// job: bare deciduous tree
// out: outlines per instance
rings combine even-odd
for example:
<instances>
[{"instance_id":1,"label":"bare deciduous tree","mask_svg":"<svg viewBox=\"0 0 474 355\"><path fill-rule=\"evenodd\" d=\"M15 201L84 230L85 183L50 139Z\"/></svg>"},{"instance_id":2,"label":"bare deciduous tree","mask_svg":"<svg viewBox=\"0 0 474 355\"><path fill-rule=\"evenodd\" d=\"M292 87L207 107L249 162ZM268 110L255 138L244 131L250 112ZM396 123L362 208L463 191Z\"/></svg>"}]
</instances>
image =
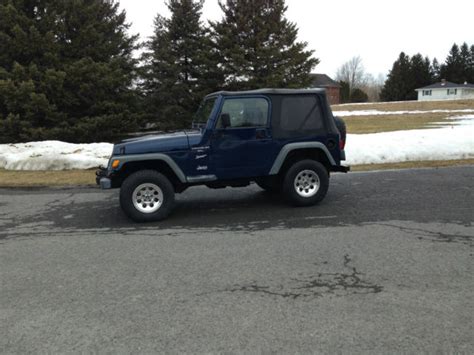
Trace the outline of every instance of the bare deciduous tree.
<instances>
[{"instance_id":1,"label":"bare deciduous tree","mask_svg":"<svg viewBox=\"0 0 474 355\"><path fill-rule=\"evenodd\" d=\"M379 101L380 92L385 82L385 77L380 73L377 78L366 72L360 56L355 56L345 63L337 70L336 79L347 83L349 89L348 93L350 102L350 97L355 89L360 89L367 94L369 102L374 102Z\"/></svg>"},{"instance_id":2,"label":"bare deciduous tree","mask_svg":"<svg viewBox=\"0 0 474 355\"><path fill-rule=\"evenodd\" d=\"M360 87L368 96L369 103L370 102L376 102L380 100L380 93L383 86L386 78L383 74L379 74L376 78L372 75L371 74L367 74L366 76L366 80L365 84Z\"/></svg>"},{"instance_id":3,"label":"bare deciduous tree","mask_svg":"<svg viewBox=\"0 0 474 355\"><path fill-rule=\"evenodd\" d=\"M367 78L363 64L360 56L356 56L346 62L337 70L336 77L337 80L346 82L349 86L350 92L351 92L356 88L360 88L367 83Z\"/></svg>"}]
</instances>

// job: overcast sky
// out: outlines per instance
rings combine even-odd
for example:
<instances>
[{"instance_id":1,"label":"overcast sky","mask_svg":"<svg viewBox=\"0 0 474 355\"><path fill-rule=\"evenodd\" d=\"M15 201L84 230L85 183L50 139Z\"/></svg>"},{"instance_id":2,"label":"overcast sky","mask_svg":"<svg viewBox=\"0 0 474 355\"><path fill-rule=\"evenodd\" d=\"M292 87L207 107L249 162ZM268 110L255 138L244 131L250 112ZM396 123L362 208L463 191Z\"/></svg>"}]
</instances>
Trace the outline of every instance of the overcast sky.
<instances>
[{"instance_id":1,"label":"overcast sky","mask_svg":"<svg viewBox=\"0 0 474 355\"><path fill-rule=\"evenodd\" d=\"M466 42L470 45L474 44L474 0L323 0L287 0L288 11L286 15L289 20L296 23L299 29L299 40L308 42L308 48L316 50L315 55L321 62L313 71L319 73L326 73L333 77L339 66L354 56L361 55L366 71L376 76L380 73L386 75L401 51L411 55L419 52L425 56L434 57L443 62L452 44ZM120 0L121 7L126 10L128 22L132 23L131 32L140 34L143 41L152 34L154 17L159 13L165 16L170 15L164 0ZM223 16L216 0L206 0L203 9L203 19L218 20Z\"/></svg>"}]
</instances>

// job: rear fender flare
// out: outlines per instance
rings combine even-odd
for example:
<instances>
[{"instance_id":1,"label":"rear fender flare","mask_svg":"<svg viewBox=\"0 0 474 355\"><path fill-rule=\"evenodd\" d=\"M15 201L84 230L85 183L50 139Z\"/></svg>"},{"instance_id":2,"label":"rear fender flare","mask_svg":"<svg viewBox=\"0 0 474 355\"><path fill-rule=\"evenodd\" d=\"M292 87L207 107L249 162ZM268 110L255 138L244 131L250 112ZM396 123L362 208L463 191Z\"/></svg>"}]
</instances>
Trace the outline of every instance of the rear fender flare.
<instances>
[{"instance_id":1,"label":"rear fender flare","mask_svg":"<svg viewBox=\"0 0 474 355\"><path fill-rule=\"evenodd\" d=\"M298 143L293 143L287 144L283 147L275 160L271 169L268 175L274 175L278 174L280 170L283 165L288 154L292 151L300 149L304 149L313 148L322 150L324 152L330 163L333 166L337 165L334 159L330 153L325 145L319 142L300 142Z\"/></svg>"}]
</instances>

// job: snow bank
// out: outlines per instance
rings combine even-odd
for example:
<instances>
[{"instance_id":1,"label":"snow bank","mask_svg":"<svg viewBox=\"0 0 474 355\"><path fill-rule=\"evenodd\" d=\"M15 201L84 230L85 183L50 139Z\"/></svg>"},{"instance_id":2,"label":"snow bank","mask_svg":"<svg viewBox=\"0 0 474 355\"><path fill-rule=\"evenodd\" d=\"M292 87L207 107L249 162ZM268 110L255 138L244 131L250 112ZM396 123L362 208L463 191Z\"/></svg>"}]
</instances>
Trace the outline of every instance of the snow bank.
<instances>
[{"instance_id":1,"label":"snow bank","mask_svg":"<svg viewBox=\"0 0 474 355\"><path fill-rule=\"evenodd\" d=\"M444 127L439 128L367 134L348 134L346 150L347 161L348 165L384 163L424 160L445 160L474 158L474 115L466 115L453 118L456 122L442 123ZM0 168L12 170L52 170L85 169L106 165L112 151L112 144L106 143L80 144L71 144L58 141L46 141L18 144L6 144L0 145Z\"/></svg>"},{"instance_id":2,"label":"snow bank","mask_svg":"<svg viewBox=\"0 0 474 355\"><path fill-rule=\"evenodd\" d=\"M366 116L389 115L421 114L434 113L474 113L474 109L459 109L449 110L438 109L434 110L424 110L426 111L421 110L401 111L391 111L371 110L349 111L333 111L333 115L342 117L353 116Z\"/></svg>"},{"instance_id":3,"label":"snow bank","mask_svg":"<svg viewBox=\"0 0 474 355\"><path fill-rule=\"evenodd\" d=\"M87 169L97 167L100 165L106 165L111 154L113 145L109 143L75 144L67 143L59 141L42 141L17 144L4 144L0 145L0 168L11 170L58 170L81 169Z\"/></svg>"},{"instance_id":4,"label":"snow bank","mask_svg":"<svg viewBox=\"0 0 474 355\"><path fill-rule=\"evenodd\" d=\"M347 139L346 153L347 159L346 163L350 165L386 163L410 161L431 160L448 160L474 158L474 115L456 117L457 122L449 127L433 129L425 129L368 134L348 134Z\"/></svg>"}]
</instances>

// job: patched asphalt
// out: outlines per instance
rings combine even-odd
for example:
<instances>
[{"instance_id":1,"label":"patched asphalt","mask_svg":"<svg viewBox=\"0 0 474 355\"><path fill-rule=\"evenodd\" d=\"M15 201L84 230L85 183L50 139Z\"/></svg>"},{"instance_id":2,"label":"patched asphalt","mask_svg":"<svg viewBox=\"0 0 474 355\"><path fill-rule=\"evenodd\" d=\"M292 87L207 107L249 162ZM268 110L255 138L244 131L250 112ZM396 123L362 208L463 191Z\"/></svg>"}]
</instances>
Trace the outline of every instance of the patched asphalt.
<instances>
[{"instance_id":1,"label":"patched asphalt","mask_svg":"<svg viewBox=\"0 0 474 355\"><path fill-rule=\"evenodd\" d=\"M89 188L0 189L0 351L7 353L44 352L138 352L197 353L246 352L472 352L473 308L474 166L451 168L406 170L332 175L328 196L320 205L307 208L288 207L278 196L264 192L255 185L246 188L213 190L202 187L191 188L177 197L177 206L170 218L160 223L136 224L127 220L118 206L118 192Z\"/></svg>"}]
</instances>

